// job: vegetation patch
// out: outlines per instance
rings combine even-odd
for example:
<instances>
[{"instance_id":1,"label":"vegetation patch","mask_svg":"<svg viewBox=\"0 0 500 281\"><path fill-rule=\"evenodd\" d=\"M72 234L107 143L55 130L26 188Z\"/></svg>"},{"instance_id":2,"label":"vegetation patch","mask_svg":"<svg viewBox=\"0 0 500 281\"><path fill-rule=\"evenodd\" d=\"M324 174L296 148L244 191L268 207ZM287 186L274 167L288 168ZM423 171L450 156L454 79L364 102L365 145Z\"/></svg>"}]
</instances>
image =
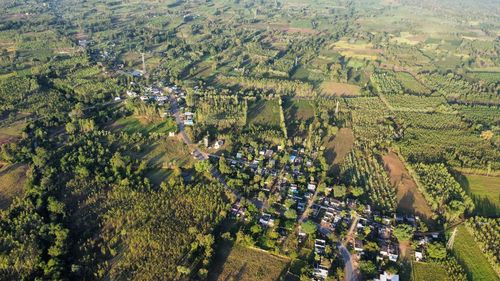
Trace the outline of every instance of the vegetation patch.
<instances>
[{"instance_id":1,"label":"vegetation patch","mask_svg":"<svg viewBox=\"0 0 500 281\"><path fill-rule=\"evenodd\" d=\"M130 116L119 119L111 125L111 130L117 132L121 131L125 132L129 134L138 133L145 134L143 135L154 133L160 133L176 132L176 123L172 120L168 120L156 122L150 122L144 118L137 116Z\"/></svg>"},{"instance_id":2,"label":"vegetation patch","mask_svg":"<svg viewBox=\"0 0 500 281\"><path fill-rule=\"evenodd\" d=\"M253 103L249 106L248 119L248 123L252 125L258 125L272 127L280 127L280 116L279 101L275 99L273 100L260 100Z\"/></svg>"}]
</instances>

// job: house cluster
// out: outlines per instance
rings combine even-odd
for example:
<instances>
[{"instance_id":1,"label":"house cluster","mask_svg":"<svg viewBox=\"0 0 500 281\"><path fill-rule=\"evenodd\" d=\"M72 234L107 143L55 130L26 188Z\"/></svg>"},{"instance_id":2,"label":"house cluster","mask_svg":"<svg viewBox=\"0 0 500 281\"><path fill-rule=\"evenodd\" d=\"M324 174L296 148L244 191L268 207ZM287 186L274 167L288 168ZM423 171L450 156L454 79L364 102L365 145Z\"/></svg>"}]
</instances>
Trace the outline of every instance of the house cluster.
<instances>
[{"instance_id":1,"label":"house cluster","mask_svg":"<svg viewBox=\"0 0 500 281\"><path fill-rule=\"evenodd\" d=\"M314 266L313 276L314 276L316 280L325 280L328 276L329 269L331 266L331 261L329 258L325 257L327 244L326 240L321 239L317 239L315 240L314 251L315 253L319 258L320 259L315 261L313 266Z\"/></svg>"}]
</instances>

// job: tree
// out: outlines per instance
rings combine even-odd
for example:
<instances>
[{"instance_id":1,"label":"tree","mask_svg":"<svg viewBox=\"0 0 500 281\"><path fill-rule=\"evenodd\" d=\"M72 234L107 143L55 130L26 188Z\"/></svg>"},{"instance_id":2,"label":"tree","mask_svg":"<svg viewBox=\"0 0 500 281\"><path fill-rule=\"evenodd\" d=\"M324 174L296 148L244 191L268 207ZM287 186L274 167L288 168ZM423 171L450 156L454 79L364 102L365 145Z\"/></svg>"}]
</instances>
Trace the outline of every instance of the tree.
<instances>
[{"instance_id":1,"label":"tree","mask_svg":"<svg viewBox=\"0 0 500 281\"><path fill-rule=\"evenodd\" d=\"M413 235L414 229L413 227L407 224L400 224L395 227L393 232L394 236L399 240L397 241L406 241L411 239Z\"/></svg>"},{"instance_id":2,"label":"tree","mask_svg":"<svg viewBox=\"0 0 500 281\"><path fill-rule=\"evenodd\" d=\"M290 219L295 220L297 217L297 212L293 209L289 209L285 211L284 216L288 219Z\"/></svg>"},{"instance_id":3,"label":"tree","mask_svg":"<svg viewBox=\"0 0 500 281\"><path fill-rule=\"evenodd\" d=\"M364 194L364 192L363 188L359 187L352 187L351 190L351 194L356 197L358 197Z\"/></svg>"},{"instance_id":4,"label":"tree","mask_svg":"<svg viewBox=\"0 0 500 281\"><path fill-rule=\"evenodd\" d=\"M375 265L372 261L368 260L370 261L361 261L360 264L360 268L361 272L365 275L366 279L370 279L376 276L377 272L377 269Z\"/></svg>"},{"instance_id":5,"label":"tree","mask_svg":"<svg viewBox=\"0 0 500 281\"><path fill-rule=\"evenodd\" d=\"M430 258L435 259L442 259L446 258L446 253L447 255L446 249L441 243L435 242L434 243L430 243L428 244L426 249L428 254Z\"/></svg>"},{"instance_id":6,"label":"tree","mask_svg":"<svg viewBox=\"0 0 500 281\"><path fill-rule=\"evenodd\" d=\"M307 221L302 223L301 226L302 231L303 231L308 234L313 234L315 233L317 229L317 225L313 222L309 220Z\"/></svg>"}]
</instances>

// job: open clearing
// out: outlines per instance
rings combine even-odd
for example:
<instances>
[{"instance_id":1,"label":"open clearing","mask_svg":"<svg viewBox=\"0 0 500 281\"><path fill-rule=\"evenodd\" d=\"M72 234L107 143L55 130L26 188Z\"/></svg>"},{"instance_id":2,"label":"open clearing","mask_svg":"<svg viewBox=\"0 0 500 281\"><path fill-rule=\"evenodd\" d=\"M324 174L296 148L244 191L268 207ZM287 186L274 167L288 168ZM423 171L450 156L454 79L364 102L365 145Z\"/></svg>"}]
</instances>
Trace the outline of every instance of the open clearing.
<instances>
[{"instance_id":1,"label":"open clearing","mask_svg":"<svg viewBox=\"0 0 500 281\"><path fill-rule=\"evenodd\" d=\"M8 143L14 141L20 137L23 129L24 129L26 123L23 121L19 121L14 123L7 127L0 128L0 145L6 143Z\"/></svg>"},{"instance_id":2,"label":"open clearing","mask_svg":"<svg viewBox=\"0 0 500 281\"><path fill-rule=\"evenodd\" d=\"M229 241L225 241L220 243L219 249L217 250L214 267L209 273L208 280L214 281L217 280L225 280L254 281L252 280L269 281L280 280L280 277L285 275L289 260L283 257L274 255L265 251L246 247L241 245L235 244Z\"/></svg>"},{"instance_id":3,"label":"open clearing","mask_svg":"<svg viewBox=\"0 0 500 281\"><path fill-rule=\"evenodd\" d=\"M468 279L476 281L481 280L487 281L498 280L498 278L495 272L479 248L473 237L469 232L464 225L459 225L453 245L453 251L459 261L464 267L468 275Z\"/></svg>"},{"instance_id":4,"label":"open clearing","mask_svg":"<svg viewBox=\"0 0 500 281\"><path fill-rule=\"evenodd\" d=\"M393 186L397 187L397 201L398 203L397 208L398 212L416 214L427 221L431 219L433 213L422 194L419 190L415 182L409 173L401 159L393 151L383 156L384 167L388 173L391 182Z\"/></svg>"},{"instance_id":5,"label":"open clearing","mask_svg":"<svg viewBox=\"0 0 500 281\"><path fill-rule=\"evenodd\" d=\"M447 280L448 274L445 269L445 268L438 264L432 263L415 262L412 269L413 271L413 281L427 281L431 280L436 281L442 281Z\"/></svg>"},{"instance_id":6,"label":"open clearing","mask_svg":"<svg viewBox=\"0 0 500 281\"><path fill-rule=\"evenodd\" d=\"M329 96L348 96L350 97L359 95L360 91L360 87L356 85L349 84L330 81L326 81L321 84L321 91L324 95Z\"/></svg>"},{"instance_id":7,"label":"open clearing","mask_svg":"<svg viewBox=\"0 0 500 281\"><path fill-rule=\"evenodd\" d=\"M23 191L23 187L26 180L26 174L27 166L22 164L14 164L16 165L7 166L0 168L0 209L7 209L10 204L15 196L21 195Z\"/></svg>"}]
</instances>

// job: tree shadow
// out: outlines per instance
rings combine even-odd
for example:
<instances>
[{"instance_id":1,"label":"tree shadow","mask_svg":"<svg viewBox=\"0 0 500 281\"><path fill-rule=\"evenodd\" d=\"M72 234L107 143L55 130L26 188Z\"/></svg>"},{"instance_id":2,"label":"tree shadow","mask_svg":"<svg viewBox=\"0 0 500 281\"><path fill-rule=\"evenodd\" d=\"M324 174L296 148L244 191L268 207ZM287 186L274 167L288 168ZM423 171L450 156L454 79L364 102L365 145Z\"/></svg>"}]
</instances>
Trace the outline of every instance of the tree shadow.
<instances>
[{"instance_id":1,"label":"tree shadow","mask_svg":"<svg viewBox=\"0 0 500 281\"><path fill-rule=\"evenodd\" d=\"M206 280L213 281L219 280L219 278L223 272L224 266L230 254L235 243L234 241L225 239L223 239L216 248L216 254L214 258L214 263L211 267L211 269ZM239 270L236 276L240 276L240 278L246 269L246 262L243 267ZM232 280L233 272L224 279L227 280Z\"/></svg>"}]
</instances>

